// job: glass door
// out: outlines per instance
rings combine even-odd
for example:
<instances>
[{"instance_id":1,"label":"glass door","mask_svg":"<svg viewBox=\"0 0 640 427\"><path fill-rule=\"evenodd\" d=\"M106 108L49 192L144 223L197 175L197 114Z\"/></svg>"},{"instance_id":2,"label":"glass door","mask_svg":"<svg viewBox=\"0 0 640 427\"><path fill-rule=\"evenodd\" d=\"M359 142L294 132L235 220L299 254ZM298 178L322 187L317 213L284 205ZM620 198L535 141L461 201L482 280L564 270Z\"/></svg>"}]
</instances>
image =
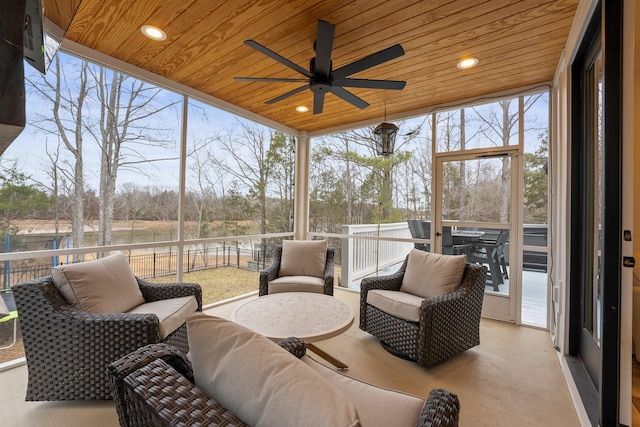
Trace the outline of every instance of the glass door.
<instances>
[{"instance_id":1,"label":"glass door","mask_svg":"<svg viewBox=\"0 0 640 427\"><path fill-rule=\"evenodd\" d=\"M488 272L483 309L484 316L512 322L516 321L516 310L514 294L520 276L521 254L517 252L519 236L514 225L518 216L519 203L512 201L518 199L519 165L518 146L513 148L456 155L449 153L436 156L436 172L434 178L436 185L434 231L435 251L446 254L466 254L468 262L486 265Z\"/></svg>"}]
</instances>

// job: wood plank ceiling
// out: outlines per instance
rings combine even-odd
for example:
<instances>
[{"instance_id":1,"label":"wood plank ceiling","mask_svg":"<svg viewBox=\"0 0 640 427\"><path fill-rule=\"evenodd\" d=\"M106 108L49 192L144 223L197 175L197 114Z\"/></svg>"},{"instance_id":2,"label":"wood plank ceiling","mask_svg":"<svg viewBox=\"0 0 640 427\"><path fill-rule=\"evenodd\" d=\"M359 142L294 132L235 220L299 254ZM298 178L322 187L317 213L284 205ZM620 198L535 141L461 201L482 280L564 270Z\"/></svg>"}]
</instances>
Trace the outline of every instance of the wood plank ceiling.
<instances>
[{"instance_id":1,"label":"wood plank ceiling","mask_svg":"<svg viewBox=\"0 0 640 427\"><path fill-rule=\"evenodd\" d=\"M378 120L383 116L385 105L388 115L397 116L407 112L424 110L431 106L551 81L572 23L578 0L317 0L245 0L223 1L201 0L44 0L45 15L65 31L67 39L172 80L299 131L314 133L354 123ZM332 58L334 69L400 42L406 52L404 56L352 76L358 78L406 80L405 90L348 89L371 105L361 110L332 94L326 95L323 114L297 113L295 107L301 105L313 108L313 94L309 89L269 106L264 102L298 87L300 83L235 82L233 76L249 76L299 78L303 76L244 44L244 40L253 39L306 69L315 54L313 48L319 18L336 25ZM146 39L139 29L144 23L159 26L168 34L167 40L160 42ZM471 70L459 70L455 63L467 56L479 57L480 64Z\"/></svg>"}]
</instances>

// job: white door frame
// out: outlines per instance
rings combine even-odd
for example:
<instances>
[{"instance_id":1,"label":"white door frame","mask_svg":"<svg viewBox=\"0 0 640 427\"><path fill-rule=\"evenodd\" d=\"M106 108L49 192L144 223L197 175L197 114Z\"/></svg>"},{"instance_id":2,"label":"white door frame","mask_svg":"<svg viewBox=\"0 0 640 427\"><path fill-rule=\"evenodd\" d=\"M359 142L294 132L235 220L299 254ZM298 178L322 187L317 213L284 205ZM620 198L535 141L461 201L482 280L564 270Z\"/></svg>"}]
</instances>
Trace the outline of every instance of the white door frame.
<instances>
[{"instance_id":1,"label":"white door frame","mask_svg":"<svg viewBox=\"0 0 640 427\"><path fill-rule=\"evenodd\" d=\"M476 226L476 225L510 229L509 248L509 291L507 295L489 291L485 293L482 315L489 318L521 324L522 267L522 253L523 221L521 197L522 197L523 179L521 160L522 156L522 144L511 146L469 150L463 151L434 153L435 168L432 179L433 207L433 225L431 229L431 243L434 252L442 252L442 239L436 239L435 232L442 229L442 225L455 225L442 220L442 178L444 162L507 156L511 157L510 178L510 223L465 223L465 225Z\"/></svg>"}]
</instances>

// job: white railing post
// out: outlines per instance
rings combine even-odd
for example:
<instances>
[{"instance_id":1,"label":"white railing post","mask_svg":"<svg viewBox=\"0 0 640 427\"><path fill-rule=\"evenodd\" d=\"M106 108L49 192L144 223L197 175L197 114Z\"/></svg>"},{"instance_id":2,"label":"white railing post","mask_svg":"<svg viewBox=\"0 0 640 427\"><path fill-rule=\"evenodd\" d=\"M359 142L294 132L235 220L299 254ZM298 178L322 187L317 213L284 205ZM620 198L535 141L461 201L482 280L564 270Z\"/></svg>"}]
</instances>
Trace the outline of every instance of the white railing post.
<instances>
[{"instance_id":1,"label":"white railing post","mask_svg":"<svg viewBox=\"0 0 640 427\"><path fill-rule=\"evenodd\" d=\"M385 238L412 238L407 222L387 224L373 224L343 225L342 234L353 236L370 236L379 238L373 239L346 238L342 239L341 286L349 287L355 282L369 275L377 273L381 270L403 261L409 251L413 247L413 243L383 240Z\"/></svg>"},{"instance_id":2,"label":"white railing post","mask_svg":"<svg viewBox=\"0 0 640 427\"><path fill-rule=\"evenodd\" d=\"M354 265L353 264L353 243L351 238L342 239L341 266L341 277L340 286L348 287L351 282L352 275L350 266ZM342 225L342 234L350 235L350 225Z\"/></svg>"}]
</instances>

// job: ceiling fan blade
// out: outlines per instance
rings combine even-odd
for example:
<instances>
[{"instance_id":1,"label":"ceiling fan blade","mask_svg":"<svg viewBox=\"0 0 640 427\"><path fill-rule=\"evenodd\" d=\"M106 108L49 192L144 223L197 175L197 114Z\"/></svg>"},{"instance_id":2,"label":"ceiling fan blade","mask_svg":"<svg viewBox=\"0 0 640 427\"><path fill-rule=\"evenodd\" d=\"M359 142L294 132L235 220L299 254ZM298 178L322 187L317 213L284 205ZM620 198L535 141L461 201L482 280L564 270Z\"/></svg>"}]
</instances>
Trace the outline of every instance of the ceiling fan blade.
<instances>
[{"instance_id":1,"label":"ceiling fan blade","mask_svg":"<svg viewBox=\"0 0 640 427\"><path fill-rule=\"evenodd\" d=\"M319 19L317 29L317 39L315 45L316 56L315 59L315 74L328 78L331 71L331 58L335 29L335 25Z\"/></svg>"},{"instance_id":2,"label":"ceiling fan blade","mask_svg":"<svg viewBox=\"0 0 640 427\"><path fill-rule=\"evenodd\" d=\"M325 93L322 93L314 92L314 99L313 114L318 114L322 113L325 95Z\"/></svg>"},{"instance_id":3,"label":"ceiling fan blade","mask_svg":"<svg viewBox=\"0 0 640 427\"><path fill-rule=\"evenodd\" d=\"M400 44L395 45L382 50L356 61L334 70L332 74L334 80L341 79L356 73L381 64L388 61L392 60L404 55L404 50Z\"/></svg>"},{"instance_id":4,"label":"ceiling fan blade","mask_svg":"<svg viewBox=\"0 0 640 427\"><path fill-rule=\"evenodd\" d=\"M275 60L292 69L309 78L314 77L311 73L298 65L271 50L257 42L253 40L246 40L245 43L249 46Z\"/></svg>"},{"instance_id":5,"label":"ceiling fan blade","mask_svg":"<svg viewBox=\"0 0 640 427\"><path fill-rule=\"evenodd\" d=\"M305 82L309 80L301 78L299 79L291 78L269 78L249 77L233 77L237 81L260 82Z\"/></svg>"},{"instance_id":6,"label":"ceiling fan blade","mask_svg":"<svg viewBox=\"0 0 640 427\"><path fill-rule=\"evenodd\" d=\"M361 109L366 108L369 104L360 98L345 89L341 87L335 86L331 86L331 92L337 96L357 107Z\"/></svg>"},{"instance_id":7,"label":"ceiling fan blade","mask_svg":"<svg viewBox=\"0 0 640 427\"><path fill-rule=\"evenodd\" d=\"M403 90L407 82L403 81L388 80L366 79L362 79L342 78L344 79L334 80L332 83L333 86L347 87L364 88L382 89L397 90Z\"/></svg>"},{"instance_id":8,"label":"ceiling fan blade","mask_svg":"<svg viewBox=\"0 0 640 427\"><path fill-rule=\"evenodd\" d=\"M267 104L272 104L299 93L309 88L309 84L306 84L302 86L297 88L277 97L272 99L265 102Z\"/></svg>"}]
</instances>

